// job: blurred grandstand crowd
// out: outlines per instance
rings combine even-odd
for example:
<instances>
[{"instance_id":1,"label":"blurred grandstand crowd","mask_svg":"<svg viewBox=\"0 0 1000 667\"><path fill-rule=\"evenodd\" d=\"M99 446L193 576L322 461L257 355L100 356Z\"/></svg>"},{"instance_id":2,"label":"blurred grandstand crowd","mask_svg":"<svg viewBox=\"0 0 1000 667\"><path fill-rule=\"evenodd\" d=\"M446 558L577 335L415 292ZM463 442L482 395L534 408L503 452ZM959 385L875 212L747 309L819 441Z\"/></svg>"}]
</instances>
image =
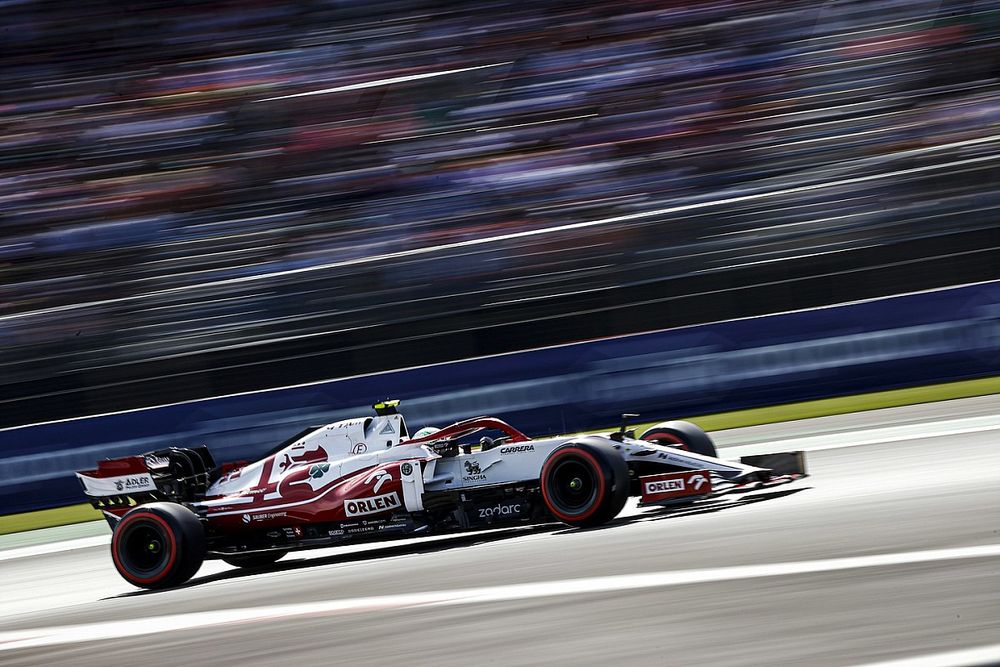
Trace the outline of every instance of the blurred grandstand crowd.
<instances>
[{"instance_id":1,"label":"blurred grandstand crowd","mask_svg":"<svg viewBox=\"0 0 1000 667\"><path fill-rule=\"evenodd\" d=\"M11 396L22 396L28 383L81 372L95 385L116 379L107 369L157 359L194 357L207 351L398 323L404 337L409 322L501 304L524 304L535 320L553 296L884 246L901 241L996 227L1000 0L660 0L615 2L358 0L235 2L0 1L0 382Z\"/></svg>"}]
</instances>

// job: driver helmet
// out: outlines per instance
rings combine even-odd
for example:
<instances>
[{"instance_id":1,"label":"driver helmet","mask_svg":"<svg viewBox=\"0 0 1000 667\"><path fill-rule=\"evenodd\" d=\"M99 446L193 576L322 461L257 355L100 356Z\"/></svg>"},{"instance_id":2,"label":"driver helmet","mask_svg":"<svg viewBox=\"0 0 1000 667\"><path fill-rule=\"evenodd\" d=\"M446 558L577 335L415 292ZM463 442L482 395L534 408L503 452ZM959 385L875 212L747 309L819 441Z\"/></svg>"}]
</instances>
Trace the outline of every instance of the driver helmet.
<instances>
[{"instance_id":1,"label":"driver helmet","mask_svg":"<svg viewBox=\"0 0 1000 667\"><path fill-rule=\"evenodd\" d=\"M413 434L413 439L418 439L426 437L431 435L441 430L441 429L436 427L430 426L426 426L421 428Z\"/></svg>"}]
</instances>

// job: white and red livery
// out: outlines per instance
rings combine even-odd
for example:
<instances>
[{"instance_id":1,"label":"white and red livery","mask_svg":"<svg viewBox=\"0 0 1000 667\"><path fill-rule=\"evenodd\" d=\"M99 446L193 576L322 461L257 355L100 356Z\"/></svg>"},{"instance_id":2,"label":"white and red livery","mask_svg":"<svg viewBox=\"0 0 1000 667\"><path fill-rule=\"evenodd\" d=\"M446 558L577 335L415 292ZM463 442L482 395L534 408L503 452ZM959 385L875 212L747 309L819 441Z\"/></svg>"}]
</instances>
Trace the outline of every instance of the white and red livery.
<instances>
[{"instance_id":1,"label":"white and red livery","mask_svg":"<svg viewBox=\"0 0 1000 667\"><path fill-rule=\"evenodd\" d=\"M806 474L801 452L729 461L720 459L709 436L689 422L666 422L650 428L639 439L624 427L614 433L533 439L495 417L476 417L439 429L426 428L411 437L395 400L376 404L374 415L306 429L255 462L236 462L217 467L207 447L162 449L142 455L101 461L95 469L76 473L93 505L103 511L113 529L112 557L123 578L140 587L157 588L179 585L194 575L205 558L219 558L237 566L256 567L273 563L289 551L340 544L555 520L582 527L604 524L618 515L629 496L639 496L644 504L691 502L746 483Z\"/></svg>"}]
</instances>

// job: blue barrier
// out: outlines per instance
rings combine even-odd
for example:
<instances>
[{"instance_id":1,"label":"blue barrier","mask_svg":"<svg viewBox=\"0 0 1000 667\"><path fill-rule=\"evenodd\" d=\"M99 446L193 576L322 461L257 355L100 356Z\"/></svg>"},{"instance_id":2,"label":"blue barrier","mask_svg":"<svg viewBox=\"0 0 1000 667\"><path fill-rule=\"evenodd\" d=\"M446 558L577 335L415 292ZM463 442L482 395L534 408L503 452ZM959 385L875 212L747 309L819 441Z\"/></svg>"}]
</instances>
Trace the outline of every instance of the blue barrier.
<instances>
[{"instance_id":1,"label":"blue barrier","mask_svg":"<svg viewBox=\"0 0 1000 667\"><path fill-rule=\"evenodd\" d=\"M305 426L370 413L370 403L386 397L402 398L410 427L445 423L477 414L497 414L531 435L575 431L614 424L622 411L641 412L645 420L693 415L997 374L1000 370L1000 281L983 284L812 310L628 336L246 394L0 431L0 515L84 501L71 471L92 466L100 458L138 453L159 447L208 444L219 461L252 458Z\"/></svg>"}]
</instances>

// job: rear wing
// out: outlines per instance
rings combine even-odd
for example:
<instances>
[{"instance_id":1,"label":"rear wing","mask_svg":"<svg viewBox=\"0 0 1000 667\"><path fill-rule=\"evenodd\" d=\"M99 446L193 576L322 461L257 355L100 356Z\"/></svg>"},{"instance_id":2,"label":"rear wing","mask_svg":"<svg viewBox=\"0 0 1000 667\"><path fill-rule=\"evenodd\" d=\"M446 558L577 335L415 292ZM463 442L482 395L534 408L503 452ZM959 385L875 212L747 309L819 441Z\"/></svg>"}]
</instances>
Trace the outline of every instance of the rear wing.
<instances>
[{"instance_id":1,"label":"rear wing","mask_svg":"<svg viewBox=\"0 0 1000 667\"><path fill-rule=\"evenodd\" d=\"M157 488L144 456L131 456L117 459L110 459L99 462L96 469L76 472L76 474L93 506L98 509L116 505L128 506L138 504L137 499L155 493ZM128 502L131 495L133 502Z\"/></svg>"},{"instance_id":2,"label":"rear wing","mask_svg":"<svg viewBox=\"0 0 1000 667\"><path fill-rule=\"evenodd\" d=\"M127 508L144 503L165 500L176 502L194 501L203 497L213 477L217 475L215 461L206 447L191 448L169 448L140 455L101 460L95 469L76 472L86 495L95 509L106 510L117 508Z\"/></svg>"}]
</instances>

